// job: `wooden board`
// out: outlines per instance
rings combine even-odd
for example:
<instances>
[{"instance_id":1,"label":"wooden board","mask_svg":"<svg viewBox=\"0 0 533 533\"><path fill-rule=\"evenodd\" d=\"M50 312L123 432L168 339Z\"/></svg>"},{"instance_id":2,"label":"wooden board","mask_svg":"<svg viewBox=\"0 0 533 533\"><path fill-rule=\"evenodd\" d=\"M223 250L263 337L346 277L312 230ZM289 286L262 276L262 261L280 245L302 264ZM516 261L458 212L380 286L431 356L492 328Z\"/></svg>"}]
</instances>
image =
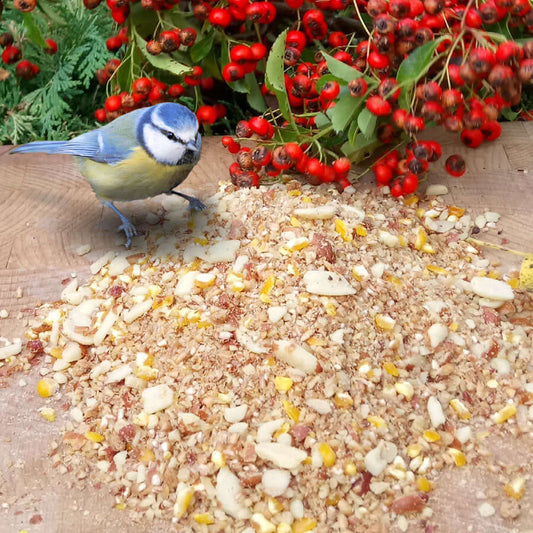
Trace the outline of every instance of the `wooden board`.
<instances>
[{"instance_id":1,"label":"wooden board","mask_svg":"<svg viewBox=\"0 0 533 533\"><path fill-rule=\"evenodd\" d=\"M110 249L120 249L124 239L122 233L117 233L118 219L110 210L103 208L68 156L8 155L10 147L0 147L0 309L8 309L9 318L0 320L0 335L10 338L23 335L26 322L37 302L57 300L61 290L61 281L74 273L83 281L88 277L90 263ZM124 513L112 509L112 498L104 488L80 490L69 485L73 480L54 471L47 456L51 440L59 438L61 421L50 424L35 414L43 402L35 393L37 371L16 377L9 388L0 390L0 533L26 529L31 532L89 532L169 531L169 523L131 524ZM479 234L479 238L522 251L533 251L533 123L504 124L504 133L499 140L474 150L464 149L455 136L439 133L425 135L443 142L444 158L453 153L464 154L468 169L464 177L459 179L448 178L443 169L443 160L432 167L430 183L445 183L451 192L445 200L450 204L465 207L475 216L487 210L498 211L502 216L498 229ZM476 491L486 491L491 487L502 487L490 473L468 468L447 473L430 500L440 525L438 532L473 530L481 533L531 530L533 487L528 487L521 516L511 527L499 517L480 518L477 509ZM219 139L205 139L202 159L180 190L204 197L215 191L219 180L228 178L227 168L234 158L221 147ZM527 469L531 467L533 452L530 440L514 444L510 450L501 443L495 443L494 453L503 460L511 460ZM141 230L148 228L146 214L158 210L161 202L157 199L121 204L123 210ZM506 269L518 268L520 257L488 251L491 256L503 260ZM75 250L84 243L92 246L89 254L79 257ZM38 524L30 524L31 517L42 517ZM368 178L359 186L369 186Z\"/></svg>"}]
</instances>

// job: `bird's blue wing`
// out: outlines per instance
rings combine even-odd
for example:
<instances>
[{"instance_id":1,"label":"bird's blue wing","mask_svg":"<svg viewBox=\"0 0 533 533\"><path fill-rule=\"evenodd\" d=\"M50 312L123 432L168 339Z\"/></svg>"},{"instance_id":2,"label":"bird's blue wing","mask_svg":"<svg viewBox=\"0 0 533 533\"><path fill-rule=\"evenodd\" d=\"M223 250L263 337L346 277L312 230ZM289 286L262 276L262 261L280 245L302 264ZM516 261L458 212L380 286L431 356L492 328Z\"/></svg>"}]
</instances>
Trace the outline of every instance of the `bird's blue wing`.
<instances>
[{"instance_id":1,"label":"bird's blue wing","mask_svg":"<svg viewBox=\"0 0 533 533\"><path fill-rule=\"evenodd\" d=\"M31 153L66 154L90 159L100 163L115 164L129 157L134 149L139 146L136 135L138 121L148 108L142 108L121 116L105 126L81 135L69 141L60 141L54 142L40 141L21 146L13 150L12 153Z\"/></svg>"}]
</instances>

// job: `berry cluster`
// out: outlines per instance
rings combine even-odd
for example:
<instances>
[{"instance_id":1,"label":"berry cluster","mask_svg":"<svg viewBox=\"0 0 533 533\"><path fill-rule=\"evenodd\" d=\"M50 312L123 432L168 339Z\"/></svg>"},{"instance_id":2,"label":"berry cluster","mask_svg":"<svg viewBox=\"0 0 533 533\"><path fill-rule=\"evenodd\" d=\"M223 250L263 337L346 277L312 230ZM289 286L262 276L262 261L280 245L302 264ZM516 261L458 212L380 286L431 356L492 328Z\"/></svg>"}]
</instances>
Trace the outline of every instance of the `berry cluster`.
<instances>
[{"instance_id":1,"label":"berry cluster","mask_svg":"<svg viewBox=\"0 0 533 533\"><path fill-rule=\"evenodd\" d=\"M7 65L16 64L15 69L15 75L23 79L28 80L34 78L39 74L40 70L38 65L26 59L22 59L22 50L20 45L14 43L14 38L12 32L6 32L0 35L0 46L3 50L1 56L3 63ZM57 43L52 39L49 38L45 40L46 46L43 52L50 54L54 54L58 51ZM23 11L31 11L35 6L28 10L26 4Z\"/></svg>"}]
</instances>

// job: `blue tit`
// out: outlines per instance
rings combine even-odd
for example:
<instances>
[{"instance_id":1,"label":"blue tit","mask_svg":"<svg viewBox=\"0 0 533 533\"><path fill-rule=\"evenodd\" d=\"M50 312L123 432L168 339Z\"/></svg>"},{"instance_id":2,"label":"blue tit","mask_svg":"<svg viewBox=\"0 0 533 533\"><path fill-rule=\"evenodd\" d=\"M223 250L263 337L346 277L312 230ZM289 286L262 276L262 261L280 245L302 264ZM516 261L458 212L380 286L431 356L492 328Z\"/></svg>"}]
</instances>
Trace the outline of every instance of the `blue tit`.
<instances>
[{"instance_id":1,"label":"blue tit","mask_svg":"<svg viewBox=\"0 0 533 533\"><path fill-rule=\"evenodd\" d=\"M191 208L199 210L205 207L198 199L172 190L183 181L200 158L201 141L198 122L194 113L182 105L173 103L162 103L149 107L135 110L118 118L104 126L66 141L37 141L15 148L9 153L29 153L68 154L74 156L82 175L86 177L99 200L117 214L121 221L120 227L126 234L126 247L130 246L132 236L137 234L134 225L114 206L113 201L128 201L150 197L163 193L176 194L187 199Z\"/></svg>"}]
</instances>

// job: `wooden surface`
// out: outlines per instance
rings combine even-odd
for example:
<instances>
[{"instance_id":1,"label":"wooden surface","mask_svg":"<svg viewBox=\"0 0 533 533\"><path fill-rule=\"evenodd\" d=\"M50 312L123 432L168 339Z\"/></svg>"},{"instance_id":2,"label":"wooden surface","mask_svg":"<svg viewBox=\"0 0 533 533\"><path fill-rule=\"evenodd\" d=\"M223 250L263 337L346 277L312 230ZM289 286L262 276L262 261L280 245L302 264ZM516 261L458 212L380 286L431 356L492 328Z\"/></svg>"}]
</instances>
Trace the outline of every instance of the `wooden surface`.
<instances>
[{"instance_id":1,"label":"wooden surface","mask_svg":"<svg viewBox=\"0 0 533 533\"><path fill-rule=\"evenodd\" d=\"M75 273L81 281L87 279L89 264L111 248L121 249L124 234L115 232L119 222L111 210L103 208L68 156L8 155L10 147L2 146L0 153L0 309L8 309L9 318L0 320L0 336L11 338L23 335L26 321L37 301L54 301L59 297L62 280ZM38 373L14 377L10 386L0 391L0 533L15 532L25 528L31 532L86 532L171 531L167 523L133 524L126 521L125 514L111 509L112 500L105 490L87 489L83 491L68 488L68 476L62 476L51 469L47 455L51 440L59 438L61 422L50 424L36 414L43 401L34 393ZM480 234L479 238L527 252L533 252L533 123L506 124L501 138L476 150L468 150L458 143L456 136L439 133L427 135L443 142L444 158L431 167L430 183L445 183L450 188L447 203L467 208L474 216L489 210L502 214L499 230ZM522 518L510 529L495 517L489 522L480 521L475 493L495 483L490 473L464 469L448 473L430 500L440 524L438 532L455 531L494 532L533 530L531 508L533 487L529 487ZM204 197L215 191L217 182L228 179L227 168L234 158L221 147L218 139L206 139L201 161L180 190ZM119 205L141 231L149 227L150 213L161 213L161 199L154 199ZM494 449L505 459L530 469L533 457L531 439L509 450L499 445ZM467 173L460 179L449 178L443 170L445 157L452 153L462 153L467 161ZM508 254L499 254L507 269L517 268L521 258ZM79 257L75 250L86 243L92 247L89 254ZM36 516L43 518L39 524L31 524L30 519ZM367 180L359 186L369 186Z\"/></svg>"}]
</instances>

